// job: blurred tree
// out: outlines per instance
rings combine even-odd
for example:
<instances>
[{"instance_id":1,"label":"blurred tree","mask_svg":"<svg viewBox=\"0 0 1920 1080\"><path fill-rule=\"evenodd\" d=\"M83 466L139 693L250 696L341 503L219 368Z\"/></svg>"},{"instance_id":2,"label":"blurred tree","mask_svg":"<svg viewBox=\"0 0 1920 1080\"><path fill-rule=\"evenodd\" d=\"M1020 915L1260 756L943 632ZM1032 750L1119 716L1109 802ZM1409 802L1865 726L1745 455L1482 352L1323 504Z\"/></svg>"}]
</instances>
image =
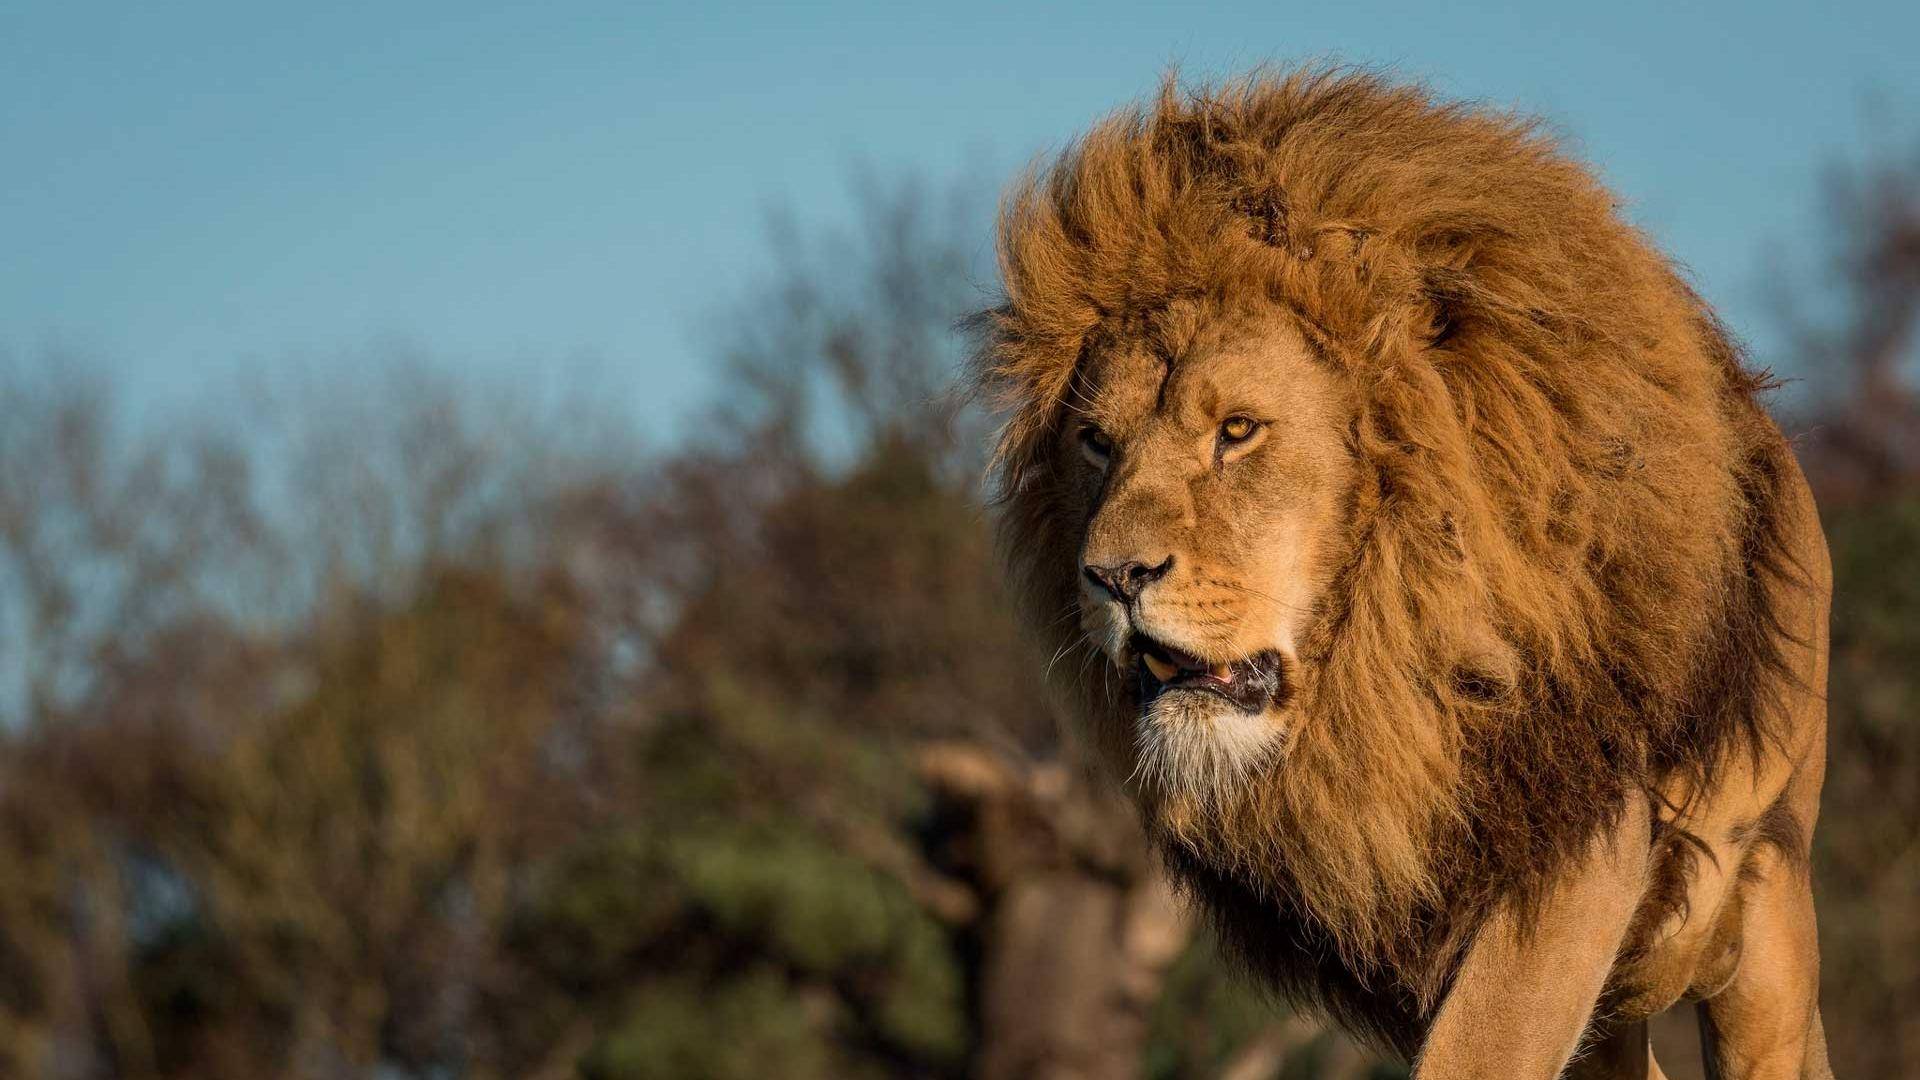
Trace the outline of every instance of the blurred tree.
<instances>
[{"instance_id":1,"label":"blurred tree","mask_svg":"<svg viewBox=\"0 0 1920 1080\"><path fill-rule=\"evenodd\" d=\"M1011 634L979 499L981 418L943 395L957 372L956 322L981 302L967 275L976 221L956 202L937 214L920 188L866 188L857 232L814 239L778 232L777 278L751 294L724 351L737 382L699 450L683 455L657 510L627 513L636 527L599 536L648 549L668 568L671 622L650 649L660 674L651 685L671 763L644 770L705 787L688 805L725 808L726 835L753 821L792 837L810 835L885 876L938 921L936 935L907 955L949 957L950 973L916 978L879 1008L843 979L832 1011L844 1046L851 1030L907 1071L962 1069L984 1076L1125 1076L1138 1068L1161 972L1187 938L1186 920L1150 863L1128 812L1092 784L1055 724L1029 658ZM792 875L749 907L775 922L815 892ZM763 931L764 950L818 976L823 960L790 957L799 940ZM909 1045L889 1011L939 1042ZM750 878L719 878L744 891Z\"/></svg>"},{"instance_id":2,"label":"blurred tree","mask_svg":"<svg viewBox=\"0 0 1920 1080\"><path fill-rule=\"evenodd\" d=\"M1916 364L1920 364L1920 150L1882 150L1859 162L1834 168L1827 182L1827 254L1808 297L1782 288L1775 308L1786 325L1796 368L1809 374L1812 384L1800 454L1825 502L1883 498L1896 489L1910 489L1920 474L1920 394L1915 388Z\"/></svg>"}]
</instances>

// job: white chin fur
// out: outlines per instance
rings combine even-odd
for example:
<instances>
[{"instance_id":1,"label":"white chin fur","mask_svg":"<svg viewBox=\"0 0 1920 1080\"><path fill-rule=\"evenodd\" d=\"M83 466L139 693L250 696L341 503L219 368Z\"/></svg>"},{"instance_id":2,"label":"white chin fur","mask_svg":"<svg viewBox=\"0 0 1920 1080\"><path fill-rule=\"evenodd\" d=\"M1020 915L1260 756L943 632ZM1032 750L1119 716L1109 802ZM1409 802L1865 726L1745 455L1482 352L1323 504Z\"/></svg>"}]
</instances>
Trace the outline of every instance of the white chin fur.
<instances>
[{"instance_id":1,"label":"white chin fur","mask_svg":"<svg viewBox=\"0 0 1920 1080\"><path fill-rule=\"evenodd\" d=\"M1203 693L1171 692L1159 696L1136 724L1137 765L1134 778L1168 793L1185 795L1210 804L1233 791L1278 748L1283 729L1264 711L1251 715Z\"/></svg>"}]
</instances>

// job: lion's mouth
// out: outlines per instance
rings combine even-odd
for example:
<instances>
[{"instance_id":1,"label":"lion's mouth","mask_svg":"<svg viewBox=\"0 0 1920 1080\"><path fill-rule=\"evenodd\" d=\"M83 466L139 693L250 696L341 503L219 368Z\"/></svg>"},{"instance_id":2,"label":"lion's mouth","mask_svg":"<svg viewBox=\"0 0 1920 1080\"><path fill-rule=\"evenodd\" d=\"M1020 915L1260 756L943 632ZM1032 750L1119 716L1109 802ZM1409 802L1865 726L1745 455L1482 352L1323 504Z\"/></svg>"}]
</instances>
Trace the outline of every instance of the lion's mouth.
<instances>
[{"instance_id":1,"label":"lion's mouth","mask_svg":"<svg viewBox=\"0 0 1920 1080\"><path fill-rule=\"evenodd\" d=\"M1270 705L1281 706L1290 694L1284 657L1277 650L1267 650L1239 660L1213 663L1137 632L1129 639L1129 649L1136 658L1143 706L1151 705L1161 694L1173 692L1196 692L1217 695L1245 712L1256 713Z\"/></svg>"}]
</instances>

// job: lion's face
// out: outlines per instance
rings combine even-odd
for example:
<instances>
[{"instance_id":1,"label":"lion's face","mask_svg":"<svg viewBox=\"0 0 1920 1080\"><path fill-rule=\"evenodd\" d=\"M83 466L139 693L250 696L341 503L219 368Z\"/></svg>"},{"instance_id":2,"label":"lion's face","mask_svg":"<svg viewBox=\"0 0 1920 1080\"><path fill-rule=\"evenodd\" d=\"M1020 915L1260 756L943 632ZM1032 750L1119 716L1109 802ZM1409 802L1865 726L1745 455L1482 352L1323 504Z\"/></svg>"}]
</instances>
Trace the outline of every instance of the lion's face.
<instances>
[{"instance_id":1,"label":"lion's face","mask_svg":"<svg viewBox=\"0 0 1920 1080\"><path fill-rule=\"evenodd\" d=\"M1176 312L1089 351L1056 452L1079 474L1084 527L1075 567L1082 629L1108 661L1135 680L1139 705L1136 737L1139 771L1167 789L1216 796L1285 744L1291 702L1302 677L1300 644L1330 579L1354 467L1345 436L1355 409L1342 382L1290 323L1278 317L1208 321L1195 311Z\"/></svg>"}]
</instances>

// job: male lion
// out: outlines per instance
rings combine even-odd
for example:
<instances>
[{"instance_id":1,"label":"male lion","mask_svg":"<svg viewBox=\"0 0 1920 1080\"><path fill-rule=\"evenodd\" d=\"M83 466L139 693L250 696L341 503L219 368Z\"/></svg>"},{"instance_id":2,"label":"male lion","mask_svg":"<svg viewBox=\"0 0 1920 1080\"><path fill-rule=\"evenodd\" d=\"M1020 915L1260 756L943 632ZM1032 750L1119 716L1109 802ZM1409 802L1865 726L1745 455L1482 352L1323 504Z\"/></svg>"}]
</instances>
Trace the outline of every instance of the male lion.
<instances>
[{"instance_id":1,"label":"male lion","mask_svg":"<svg viewBox=\"0 0 1920 1080\"><path fill-rule=\"evenodd\" d=\"M1005 303L986 314L980 375L1008 416L997 455L1009 571L1073 713L1132 796L1169 866L1252 970L1414 1062L1417 1077L1540 1077L1655 1075L1644 1020L1680 999L1694 1000L1717 1076L1827 1076L1807 854L1823 773L1829 560L1806 484L1725 329L1592 177L1526 120L1456 104L1364 74L1319 71L1250 79L1118 113L1010 190L999 225Z\"/></svg>"}]
</instances>

